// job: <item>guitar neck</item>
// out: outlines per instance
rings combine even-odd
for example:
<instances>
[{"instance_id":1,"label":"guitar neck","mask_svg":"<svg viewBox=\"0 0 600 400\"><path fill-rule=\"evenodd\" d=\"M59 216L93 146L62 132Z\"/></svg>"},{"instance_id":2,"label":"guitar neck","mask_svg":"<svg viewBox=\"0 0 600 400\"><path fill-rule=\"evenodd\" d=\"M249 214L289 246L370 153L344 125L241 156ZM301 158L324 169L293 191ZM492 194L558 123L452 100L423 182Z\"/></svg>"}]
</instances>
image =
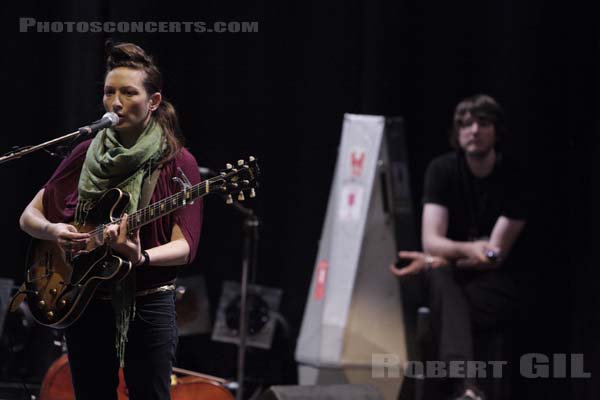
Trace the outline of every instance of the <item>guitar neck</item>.
<instances>
[{"instance_id":1,"label":"guitar neck","mask_svg":"<svg viewBox=\"0 0 600 400\"><path fill-rule=\"evenodd\" d=\"M147 224L191 203L196 199L200 198L212 192L230 193L232 188L234 192L241 192L241 190L251 188L250 184L254 183L259 170L255 161L251 156L252 167L240 164L239 170L230 166L228 171L194 185L189 186L178 192L157 202L135 212L128 216L128 233L136 230ZM121 222L121 218L111 222L119 224ZM101 229L96 234L101 234ZM240 159L239 163L243 163ZM240 187L240 183L244 185Z\"/></svg>"},{"instance_id":2,"label":"guitar neck","mask_svg":"<svg viewBox=\"0 0 600 400\"><path fill-rule=\"evenodd\" d=\"M128 232L134 231L149 223L162 217L174 211L187 205L197 199L209 193L212 178L187 188L133 213L128 218ZM120 220L114 222L120 222Z\"/></svg>"},{"instance_id":3,"label":"guitar neck","mask_svg":"<svg viewBox=\"0 0 600 400\"><path fill-rule=\"evenodd\" d=\"M210 193L211 180L209 179L174 194L146 207L131 214L127 219L127 231L131 232L143 226L193 202L193 201ZM120 222L120 219L114 222Z\"/></svg>"}]
</instances>

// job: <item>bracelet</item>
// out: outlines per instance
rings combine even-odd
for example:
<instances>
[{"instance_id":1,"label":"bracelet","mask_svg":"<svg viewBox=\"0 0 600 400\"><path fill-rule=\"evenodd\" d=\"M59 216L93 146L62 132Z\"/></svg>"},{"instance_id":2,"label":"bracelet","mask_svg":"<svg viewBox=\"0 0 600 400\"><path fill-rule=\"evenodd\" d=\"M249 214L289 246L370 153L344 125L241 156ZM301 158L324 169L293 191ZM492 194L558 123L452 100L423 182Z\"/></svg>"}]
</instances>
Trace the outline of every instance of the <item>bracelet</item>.
<instances>
[{"instance_id":1,"label":"bracelet","mask_svg":"<svg viewBox=\"0 0 600 400\"><path fill-rule=\"evenodd\" d=\"M146 250L143 250L142 253L143 258L144 256L143 262L139 263L136 267L146 267L149 265L150 261L149 255L148 254Z\"/></svg>"},{"instance_id":2,"label":"bracelet","mask_svg":"<svg viewBox=\"0 0 600 400\"><path fill-rule=\"evenodd\" d=\"M425 269L428 270L432 269L433 267L434 258L431 256L426 256L425 259Z\"/></svg>"}]
</instances>

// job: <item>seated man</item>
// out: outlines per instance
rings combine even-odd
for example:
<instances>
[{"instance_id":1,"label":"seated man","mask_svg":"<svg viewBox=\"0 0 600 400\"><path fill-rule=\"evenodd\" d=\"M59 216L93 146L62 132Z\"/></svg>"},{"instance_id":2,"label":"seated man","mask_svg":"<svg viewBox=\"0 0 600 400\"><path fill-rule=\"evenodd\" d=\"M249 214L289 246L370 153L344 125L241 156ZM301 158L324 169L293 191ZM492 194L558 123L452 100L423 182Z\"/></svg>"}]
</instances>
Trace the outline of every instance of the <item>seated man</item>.
<instances>
[{"instance_id":1,"label":"seated man","mask_svg":"<svg viewBox=\"0 0 600 400\"><path fill-rule=\"evenodd\" d=\"M451 143L456 151L441 156L433 160L428 167L425 180L422 225L422 245L425 253L411 252L400 252L400 257L413 260L406 268L398 269L392 266L392 273L402 276L429 269L430 299L433 327L438 340L441 362L474 360L473 330L495 331L511 319L516 305L516 290L510 274L511 268L506 258L525 224L525 211L524 192L520 184L521 177L514 165L496 150L496 145L504 130L503 112L497 102L489 96L477 95L461 101L456 107L451 135ZM466 378L452 384L459 399L479 399L483 397L475 379Z\"/></svg>"}]
</instances>

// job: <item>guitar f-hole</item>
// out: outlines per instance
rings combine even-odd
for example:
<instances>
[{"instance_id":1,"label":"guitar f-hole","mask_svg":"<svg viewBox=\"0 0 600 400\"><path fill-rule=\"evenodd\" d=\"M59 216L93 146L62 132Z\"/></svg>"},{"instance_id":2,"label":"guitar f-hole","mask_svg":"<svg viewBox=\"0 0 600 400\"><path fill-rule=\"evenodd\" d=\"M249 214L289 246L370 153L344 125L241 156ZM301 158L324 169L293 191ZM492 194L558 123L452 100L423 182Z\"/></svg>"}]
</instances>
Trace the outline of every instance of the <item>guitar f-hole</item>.
<instances>
[{"instance_id":1,"label":"guitar f-hole","mask_svg":"<svg viewBox=\"0 0 600 400\"><path fill-rule=\"evenodd\" d=\"M47 251L45 257L45 267L46 275L47 277L51 275L53 273L52 260L52 255L50 251Z\"/></svg>"}]
</instances>

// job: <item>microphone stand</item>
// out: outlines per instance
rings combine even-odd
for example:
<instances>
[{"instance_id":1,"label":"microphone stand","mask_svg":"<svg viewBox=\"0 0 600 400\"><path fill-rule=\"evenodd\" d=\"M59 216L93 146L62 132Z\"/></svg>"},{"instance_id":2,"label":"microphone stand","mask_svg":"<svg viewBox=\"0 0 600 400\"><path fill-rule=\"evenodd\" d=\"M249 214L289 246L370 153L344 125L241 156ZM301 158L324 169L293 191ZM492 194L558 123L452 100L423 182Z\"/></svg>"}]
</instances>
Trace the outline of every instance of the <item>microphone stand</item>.
<instances>
[{"instance_id":1,"label":"microphone stand","mask_svg":"<svg viewBox=\"0 0 600 400\"><path fill-rule=\"evenodd\" d=\"M37 145L31 146L22 147L12 151L0 157L0 164L17 159L23 156L36 151L53 145L65 141L77 138L84 133L87 133L84 131L78 130L68 134L45 142Z\"/></svg>"},{"instance_id":2,"label":"microphone stand","mask_svg":"<svg viewBox=\"0 0 600 400\"><path fill-rule=\"evenodd\" d=\"M237 202L233 203L234 208L244 216L243 229L243 249L242 274L240 284L240 316L239 339L237 367L237 375L238 389L236 393L236 400L243 400L245 372L245 361L248 331L247 299L248 291L248 278L250 269L255 270L258 239L259 220L252 210L243 206Z\"/></svg>"},{"instance_id":3,"label":"microphone stand","mask_svg":"<svg viewBox=\"0 0 600 400\"><path fill-rule=\"evenodd\" d=\"M258 243L258 233L260 222L254 211L242 205L238 202L234 201L231 205L237 212L244 216L243 229L243 247L242 274L240 284L240 317L238 354L237 365L237 383L236 400L243 400L245 372L245 361L248 332L247 303L249 270L255 271ZM207 175L219 175L209 168L199 167L199 171L202 176Z\"/></svg>"}]
</instances>

